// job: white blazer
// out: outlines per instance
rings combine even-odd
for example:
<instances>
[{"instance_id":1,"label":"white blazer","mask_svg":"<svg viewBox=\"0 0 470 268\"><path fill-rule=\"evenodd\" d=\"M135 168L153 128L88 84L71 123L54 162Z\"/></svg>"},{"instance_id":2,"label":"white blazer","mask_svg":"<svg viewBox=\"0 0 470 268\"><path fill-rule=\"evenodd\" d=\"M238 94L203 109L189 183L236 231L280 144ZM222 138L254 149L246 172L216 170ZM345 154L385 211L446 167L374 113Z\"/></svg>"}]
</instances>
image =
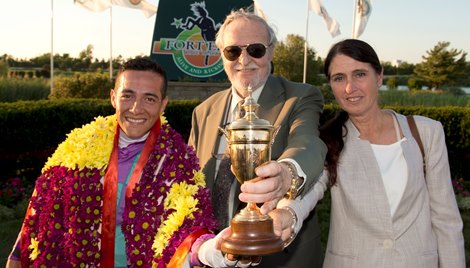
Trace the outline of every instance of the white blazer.
<instances>
[{"instance_id":1,"label":"white blazer","mask_svg":"<svg viewBox=\"0 0 470 268\"><path fill-rule=\"evenodd\" d=\"M448 268L465 267L465 253L462 229L463 225L453 191L443 128L440 122L421 116L414 116L425 149L426 179L424 178L422 157L418 145L412 135L405 116L395 113L405 139L402 143L403 152L408 168L408 182L395 214L391 216L390 209L380 171L369 141L359 139L359 132L350 120L345 123L349 134L344 138L345 144L339 161L337 184L331 188L331 201L330 224L328 243L323 267L330 268L398 267L403 268ZM302 200L296 200L289 205L299 214L300 222L322 197L327 188L328 178L325 171L315 186Z\"/></svg>"}]
</instances>

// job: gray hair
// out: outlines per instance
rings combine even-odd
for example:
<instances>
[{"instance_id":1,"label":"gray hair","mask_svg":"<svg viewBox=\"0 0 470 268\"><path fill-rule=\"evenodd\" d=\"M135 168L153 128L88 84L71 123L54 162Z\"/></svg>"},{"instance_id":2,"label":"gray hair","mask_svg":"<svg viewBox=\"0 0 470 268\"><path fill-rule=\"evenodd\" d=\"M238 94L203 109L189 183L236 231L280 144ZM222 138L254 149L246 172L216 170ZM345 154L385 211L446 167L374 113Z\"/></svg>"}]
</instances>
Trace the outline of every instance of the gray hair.
<instances>
[{"instance_id":1,"label":"gray hair","mask_svg":"<svg viewBox=\"0 0 470 268\"><path fill-rule=\"evenodd\" d=\"M223 49L223 37L227 26L234 21L238 19L244 19L248 21L254 21L259 22L264 25L267 31L269 38L269 44L274 48L277 43L277 38L273 28L267 23L265 19L255 14L244 9L237 10L233 10L226 18L223 24L217 33L215 43L219 49Z\"/></svg>"}]
</instances>

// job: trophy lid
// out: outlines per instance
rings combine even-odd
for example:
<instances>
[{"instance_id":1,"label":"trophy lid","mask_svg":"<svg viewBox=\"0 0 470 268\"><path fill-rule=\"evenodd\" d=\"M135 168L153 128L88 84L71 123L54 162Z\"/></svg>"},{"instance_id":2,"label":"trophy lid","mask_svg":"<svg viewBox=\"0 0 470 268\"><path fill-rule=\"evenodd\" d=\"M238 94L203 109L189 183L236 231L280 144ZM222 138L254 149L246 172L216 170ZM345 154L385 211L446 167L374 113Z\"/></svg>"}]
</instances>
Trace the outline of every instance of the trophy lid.
<instances>
[{"instance_id":1,"label":"trophy lid","mask_svg":"<svg viewBox=\"0 0 470 268\"><path fill-rule=\"evenodd\" d=\"M253 98L252 93L251 86L248 89L249 94L244 100L242 106L245 111L245 116L234 121L227 126L227 130L244 130L249 129L258 130L262 130L264 129L269 131L275 128L269 121L264 119L258 118L257 113L259 106Z\"/></svg>"}]
</instances>

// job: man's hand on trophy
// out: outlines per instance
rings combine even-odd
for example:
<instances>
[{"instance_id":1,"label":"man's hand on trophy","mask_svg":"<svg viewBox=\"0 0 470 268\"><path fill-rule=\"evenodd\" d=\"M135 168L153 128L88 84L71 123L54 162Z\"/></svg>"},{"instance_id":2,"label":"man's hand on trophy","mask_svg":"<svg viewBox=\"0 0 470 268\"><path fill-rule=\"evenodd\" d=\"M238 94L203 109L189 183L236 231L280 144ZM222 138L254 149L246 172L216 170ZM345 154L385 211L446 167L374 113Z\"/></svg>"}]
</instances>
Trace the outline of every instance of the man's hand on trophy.
<instances>
[{"instance_id":1,"label":"man's hand on trophy","mask_svg":"<svg viewBox=\"0 0 470 268\"><path fill-rule=\"evenodd\" d=\"M227 265L223 267L240 267L242 268L259 265L263 257L259 256L237 256L229 254L225 254L225 260L224 264Z\"/></svg>"},{"instance_id":2,"label":"man's hand on trophy","mask_svg":"<svg viewBox=\"0 0 470 268\"><path fill-rule=\"evenodd\" d=\"M231 254L222 253L224 256L224 261L223 261L225 266L219 266L222 267L241 267L241 268L253 266L258 266L261 261L261 256L238 256ZM228 227L223 230L215 237L216 241L216 242L215 246L217 250L221 250L221 248L222 240L225 239L231 235L231 227Z\"/></svg>"},{"instance_id":3,"label":"man's hand on trophy","mask_svg":"<svg viewBox=\"0 0 470 268\"><path fill-rule=\"evenodd\" d=\"M277 208L269 212L269 216L273 219L273 223L274 233L278 236L285 242L292 236L294 230L293 230L295 223L291 212L290 212L286 209L281 209Z\"/></svg>"},{"instance_id":4,"label":"man's hand on trophy","mask_svg":"<svg viewBox=\"0 0 470 268\"><path fill-rule=\"evenodd\" d=\"M223 230L216 236L206 241L199 247L198 254L198 258L200 262L211 267L244 267L257 266L261 261L261 256L237 256L230 254L226 254L221 251L221 244L223 240L230 236L231 232L230 226Z\"/></svg>"},{"instance_id":5,"label":"man's hand on trophy","mask_svg":"<svg viewBox=\"0 0 470 268\"><path fill-rule=\"evenodd\" d=\"M260 209L262 214L266 214L275 208L279 200L283 198L289 189L291 184L291 177L288 168L276 161L270 161L256 168L255 172L258 177L252 180L247 181L241 185L241 189L242 193L239 195L239 199L243 202L263 203Z\"/></svg>"},{"instance_id":6,"label":"man's hand on trophy","mask_svg":"<svg viewBox=\"0 0 470 268\"><path fill-rule=\"evenodd\" d=\"M207 240L201 244L197 252L198 260L205 265L212 267L226 267L224 254L220 250L222 239L228 237L231 233L230 227L228 227L223 230L216 236Z\"/></svg>"}]
</instances>

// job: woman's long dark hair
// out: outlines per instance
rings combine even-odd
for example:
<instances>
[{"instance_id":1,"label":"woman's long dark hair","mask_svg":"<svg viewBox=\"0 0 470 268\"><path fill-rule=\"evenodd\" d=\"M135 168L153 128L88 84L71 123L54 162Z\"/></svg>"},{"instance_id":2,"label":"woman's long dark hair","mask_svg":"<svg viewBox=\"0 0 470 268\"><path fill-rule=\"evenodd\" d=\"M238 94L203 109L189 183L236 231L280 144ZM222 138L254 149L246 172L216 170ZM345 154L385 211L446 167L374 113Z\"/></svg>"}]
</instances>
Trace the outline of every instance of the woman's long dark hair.
<instances>
[{"instance_id":1,"label":"woman's long dark hair","mask_svg":"<svg viewBox=\"0 0 470 268\"><path fill-rule=\"evenodd\" d=\"M348 113L341 109L335 116L320 127L320 138L324 141L328 148L325 163L325 167L329 174L329 182L330 186L335 185L338 179L337 168L340 156L344 146L343 138L347 135L345 124L349 117ZM324 74L330 81L330 65L335 56L339 55L339 54L347 56L361 62L369 63L375 71L379 74L382 72L382 67L379 59L375 51L370 45L363 41L355 39L346 39L335 44L329 51L324 64Z\"/></svg>"},{"instance_id":2,"label":"woman's long dark hair","mask_svg":"<svg viewBox=\"0 0 470 268\"><path fill-rule=\"evenodd\" d=\"M346 129L344 126L345 122L349 119L348 113L343 110L341 110L336 113L335 117L329 120L324 124L320 128L320 137L324 142L327 146L328 150L325 161L325 167L329 174L329 185L332 186L336 184L337 178L337 167L339 160L340 155L344 145L343 137L348 133L343 134L343 127L345 131Z\"/></svg>"}]
</instances>

